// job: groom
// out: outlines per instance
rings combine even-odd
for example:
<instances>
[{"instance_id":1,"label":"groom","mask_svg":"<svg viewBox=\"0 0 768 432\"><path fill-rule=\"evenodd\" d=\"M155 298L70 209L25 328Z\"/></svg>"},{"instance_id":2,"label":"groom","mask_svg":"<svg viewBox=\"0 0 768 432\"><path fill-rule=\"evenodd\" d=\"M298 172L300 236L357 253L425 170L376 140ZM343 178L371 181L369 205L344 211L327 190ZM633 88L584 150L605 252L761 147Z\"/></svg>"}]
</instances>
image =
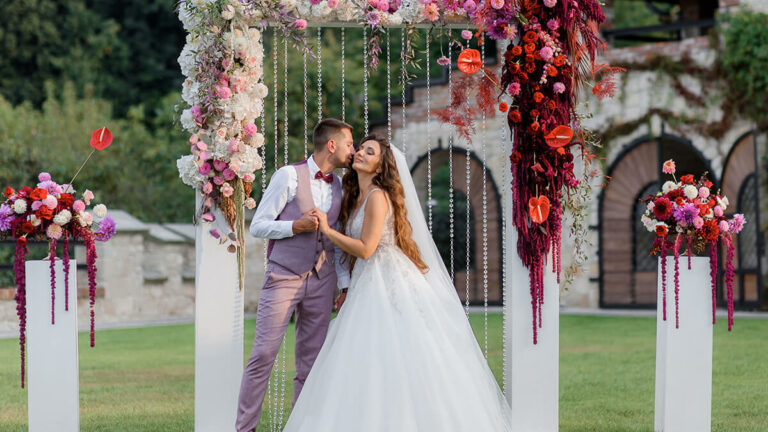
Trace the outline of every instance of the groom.
<instances>
[{"instance_id":1,"label":"groom","mask_svg":"<svg viewBox=\"0 0 768 432\"><path fill-rule=\"evenodd\" d=\"M269 239L267 268L259 302L253 347L241 383L236 428L238 432L255 430L259 420L270 373L292 313L296 310L296 371L293 400L295 402L325 339L334 302L333 295L338 282L341 292L335 302L338 309L343 304L349 282L349 274L339 262L341 251L318 231L318 220L312 213L315 208L327 213L329 225L335 225L341 208L342 187L340 178L332 173L334 169L348 167L354 151L351 125L331 117L318 123L313 132L314 153L308 160L285 166L275 172L259 204L250 226L252 236Z\"/></svg>"}]
</instances>

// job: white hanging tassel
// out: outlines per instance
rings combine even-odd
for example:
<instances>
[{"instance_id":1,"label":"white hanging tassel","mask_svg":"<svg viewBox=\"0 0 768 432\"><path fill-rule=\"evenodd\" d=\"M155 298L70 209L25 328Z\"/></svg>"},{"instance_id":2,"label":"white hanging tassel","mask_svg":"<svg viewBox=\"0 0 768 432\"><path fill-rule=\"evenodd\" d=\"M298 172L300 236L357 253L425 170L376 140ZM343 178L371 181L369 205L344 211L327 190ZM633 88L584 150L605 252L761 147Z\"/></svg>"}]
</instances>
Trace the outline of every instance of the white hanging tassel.
<instances>
[{"instance_id":1,"label":"white hanging tassel","mask_svg":"<svg viewBox=\"0 0 768 432\"><path fill-rule=\"evenodd\" d=\"M406 54L406 40L405 36L406 32L406 27L404 26L401 32L401 72L400 76L401 84L401 98L402 102L401 107L402 121L401 128L402 142L401 144L403 153L407 156L406 126L406 91L407 71L405 58Z\"/></svg>"},{"instance_id":2,"label":"white hanging tassel","mask_svg":"<svg viewBox=\"0 0 768 432\"><path fill-rule=\"evenodd\" d=\"M486 146L486 114L483 110L481 120L481 137L482 159L482 235L483 256L482 258L483 268L483 284L484 314L484 353L487 360L488 356L488 228L487 205L487 169ZM484 67L485 59L485 43L481 47L481 63Z\"/></svg>"},{"instance_id":3,"label":"white hanging tassel","mask_svg":"<svg viewBox=\"0 0 768 432\"><path fill-rule=\"evenodd\" d=\"M427 113L427 134L426 142L427 164L427 196L428 226L431 235L433 231L432 188L432 172L431 149L431 86L430 67L431 63L430 52L430 35L427 30L426 37L426 83L427 103L426 107Z\"/></svg>"},{"instance_id":4,"label":"white hanging tassel","mask_svg":"<svg viewBox=\"0 0 768 432\"><path fill-rule=\"evenodd\" d=\"M342 105L341 109L342 113L342 121L346 121L346 99L345 76L345 29L343 26L341 29L341 101Z\"/></svg>"},{"instance_id":5,"label":"white hanging tassel","mask_svg":"<svg viewBox=\"0 0 768 432\"><path fill-rule=\"evenodd\" d=\"M387 138L391 145L392 139L392 116L391 93L391 54L390 35L390 31L387 27L386 34L386 54L387 64L386 69L387 91Z\"/></svg>"}]
</instances>

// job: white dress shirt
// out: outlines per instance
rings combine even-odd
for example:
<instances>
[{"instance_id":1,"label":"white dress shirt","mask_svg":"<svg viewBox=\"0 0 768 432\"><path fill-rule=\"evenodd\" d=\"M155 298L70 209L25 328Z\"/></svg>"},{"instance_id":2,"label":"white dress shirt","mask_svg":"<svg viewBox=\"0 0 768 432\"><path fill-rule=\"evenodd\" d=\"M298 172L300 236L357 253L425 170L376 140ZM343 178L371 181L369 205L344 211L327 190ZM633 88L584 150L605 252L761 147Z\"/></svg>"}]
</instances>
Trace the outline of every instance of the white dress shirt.
<instances>
[{"instance_id":1,"label":"white dress shirt","mask_svg":"<svg viewBox=\"0 0 768 432\"><path fill-rule=\"evenodd\" d=\"M258 205L250 226L250 232L254 237L272 239L276 240L293 236L293 222L276 220L287 204L295 198L298 187L298 175L294 166L286 165L275 171ZM310 180L311 194L316 207L326 213L330 210L332 203L332 184L328 183L321 179L315 179L315 175L320 169L314 160L314 156L310 156L307 162ZM349 275L348 266L341 263L343 252L339 247L335 245L335 264L339 288L349 288ZM335 182L337 176L334 174Z\"/></svg>"}]
</instances>

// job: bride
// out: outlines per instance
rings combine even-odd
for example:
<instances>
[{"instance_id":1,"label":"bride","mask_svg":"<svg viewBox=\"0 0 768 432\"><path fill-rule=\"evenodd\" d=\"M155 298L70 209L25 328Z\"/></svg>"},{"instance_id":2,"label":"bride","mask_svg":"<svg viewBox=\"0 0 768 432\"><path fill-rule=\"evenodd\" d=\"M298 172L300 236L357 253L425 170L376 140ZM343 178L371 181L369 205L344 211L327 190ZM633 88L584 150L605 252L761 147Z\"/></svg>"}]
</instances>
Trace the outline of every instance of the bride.
<instances>
[{"instance_id":1,"label":"bride","mask_svg":"<svg viewBox=\"0 0 768 432\"><path fill-rule=\"evenodd\" d=\"M363 139L355 154L352 169L344 177L344 195L340 220L346 235L329 228L325 214L316 209L320 231L346 253L351 270L351 285L343 307L329 329L326 339L283 431L342 432L468 432L511 431L511 411L482 354L448 274L427 228L404 155L381 137L370 135Z\"/></svg>"}]
</instances>

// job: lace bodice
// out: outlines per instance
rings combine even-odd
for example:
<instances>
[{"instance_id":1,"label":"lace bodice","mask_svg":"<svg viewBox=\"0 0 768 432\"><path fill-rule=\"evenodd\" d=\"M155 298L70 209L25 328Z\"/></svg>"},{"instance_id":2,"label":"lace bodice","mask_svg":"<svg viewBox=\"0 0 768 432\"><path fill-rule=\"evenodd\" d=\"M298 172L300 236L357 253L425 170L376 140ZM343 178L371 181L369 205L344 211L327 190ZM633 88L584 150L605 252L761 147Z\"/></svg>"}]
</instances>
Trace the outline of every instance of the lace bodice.
<instances>
[{"instance_id":1,"label":"lace bodice","mask_svg":"<svg viewBox=\"0 0 768 432\"><path fill-rule=\"evenodd\" d=\"M373 191L382 189L374 188L369 192L361 206L356 211L351 221L348 225L347 231L347 235L359 239L361 235L364 220L365 208L368 198ZM385 192L389 206L386 217L380 240L377 248L386 245L395 245L395 237L393 219L392 204Z\"/></svg>"}]
</instances>

